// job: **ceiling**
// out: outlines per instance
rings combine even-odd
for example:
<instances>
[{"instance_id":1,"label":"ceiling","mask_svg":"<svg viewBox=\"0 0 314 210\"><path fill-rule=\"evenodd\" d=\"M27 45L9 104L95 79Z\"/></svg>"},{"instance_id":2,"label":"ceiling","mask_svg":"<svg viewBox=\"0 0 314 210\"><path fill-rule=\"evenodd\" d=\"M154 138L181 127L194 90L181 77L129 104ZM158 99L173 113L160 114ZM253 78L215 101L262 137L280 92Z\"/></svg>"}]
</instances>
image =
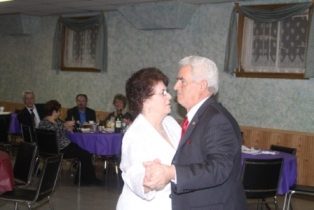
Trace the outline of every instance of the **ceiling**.
<instances>
[{"instance_id":1,"label":"ceiling","mask_svg":"<svg viewBox=\"0 0 314 210\"><path fill-rule=\"evenodd\" d=\"M27 15L42 16L52 15L69 14L77 14L94 12L103 11L109 11L116 10L117 6L125 4L134 4L152 2L164 2L170 0L13 0L15 1L0 2L0 15L13 14L17 14L19 13ZM231 1L229 0L177 0L177 1L186 3L195 4L204 4Z\"/></svg>"}]
</instances>

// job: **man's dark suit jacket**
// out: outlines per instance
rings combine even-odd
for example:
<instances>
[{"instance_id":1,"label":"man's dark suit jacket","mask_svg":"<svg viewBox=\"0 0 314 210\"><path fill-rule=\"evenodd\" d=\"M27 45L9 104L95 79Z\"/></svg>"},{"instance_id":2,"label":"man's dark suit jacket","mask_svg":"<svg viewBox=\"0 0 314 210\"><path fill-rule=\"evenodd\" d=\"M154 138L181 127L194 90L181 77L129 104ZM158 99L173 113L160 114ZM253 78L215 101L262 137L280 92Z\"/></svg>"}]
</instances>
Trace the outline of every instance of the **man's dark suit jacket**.
<instances>
[{"instance_id":1,"label":"man's dark suit jacket","mask_svg":"<svg viewBox=\"0 0 314 210\"><path fill-rule=\"evenodd\" d=\"M72 117L74 117L75 121L79 121L81 122L79 111L78 107L76 106L72 108L67 110L67 116L65 120L68 121L72 120ZM96 121L96 114L94 110L87 107L85 108L86 116L86 122L91 121Z\"/></svg>"},{"instance_id":2,"label":"man's dark suit jacket","mask_svg":"<svg viewBox=\"0 0 314 210\"><path fill-rule=\"evenodd\" d=\"M19 113L18 111L17 117L20 124L23 124L29 126L32 133L34 132L34 128L33 121L32 117L30 113L26 107L20 111ZM44 109L44 105L46 104L35 104L36 109L40 119L41 121L45 116Z\"/></svg>"},{"instance_id":3,"label":"man's dark suit jacket","mask_svg":"<svg viewBox=\"0 0 314 210\"><path fill-rule=\"evenodd\" d=\"M192 209L205 210L211 209L220 210L248 210L247 203L241 179L241 137L239 125L230 113L219 103L215 100L214 96L209 97L198 110L189 124L185 134L180 142L177 150L172 162L176 169L177 184L171 182L172 192L170 197L172 198L172 210L188 210Z\"/></svg>"}]
</instances>

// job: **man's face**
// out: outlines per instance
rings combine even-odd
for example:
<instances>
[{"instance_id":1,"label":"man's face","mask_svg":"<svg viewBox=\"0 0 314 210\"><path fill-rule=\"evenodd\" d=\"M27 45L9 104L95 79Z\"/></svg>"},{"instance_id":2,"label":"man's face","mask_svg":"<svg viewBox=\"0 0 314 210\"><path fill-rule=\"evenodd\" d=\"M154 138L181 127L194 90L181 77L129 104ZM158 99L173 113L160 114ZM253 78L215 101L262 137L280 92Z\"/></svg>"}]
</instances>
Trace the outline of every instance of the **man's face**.
<instances>
[{"instance_id":1,"label":"man's face","mask_svg":"<svg viewBox=\"0 0 314 210\"><path fill-rule=\"evenodd\" d=\"M177 81L173 89L177 91L177 99L179 103L189 111L192 107L198 103L199 101L200 92L199 83L193 81L190 76L191 70L191 66L183 66L179 71L179 72L177 76Z\"/></svg>"},{"instance_id":2,"label":"man's face","mask_svg":"<svg viewBox=\"0 0 314 210\"><path fill-rule=\"evenodd\" d=\"M28 93L26 94L25 94L23 99L25 106L29 108L33 108L35 103L35 97L32 93Z\"/></svg>"},{"instance_id":3,"label":"man's face","mask_svg":"<svg viewBox=\"0 0 314 210\"><path fill-rule=\"evenodd\" d=\"M81 109L85 109L85 108L87 104L87 102L84 96L79 96L76 101L77 105L78 108Z\"/></svg>"}]
</instances>

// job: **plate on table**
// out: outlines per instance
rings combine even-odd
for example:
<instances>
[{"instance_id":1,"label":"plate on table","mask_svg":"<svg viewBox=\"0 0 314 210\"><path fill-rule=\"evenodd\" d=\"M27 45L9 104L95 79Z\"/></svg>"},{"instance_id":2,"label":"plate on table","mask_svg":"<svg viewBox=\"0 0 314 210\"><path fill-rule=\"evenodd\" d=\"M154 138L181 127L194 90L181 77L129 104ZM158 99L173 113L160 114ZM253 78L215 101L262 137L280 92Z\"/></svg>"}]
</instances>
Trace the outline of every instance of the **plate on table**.
<instances>
[{"instance_id":1,"label":"plate on table","mask_svg":"<svg viewBox=\"0 0 314 210\"><path fill-rule=\"evenodd\" d=\"M104 129L105 133L113 133L114 132L114 128L104 128L103 131Z\"/></svg>"},{"instance_id":2,"label":"plate on table","mask_svg":"<svg viewBox=\"0 0 314 210\"><path fill-rule=\"evenodd\" d=\"M82 133L90 133L91 131L91 129L89 128L81 128Z\"/></svg>"},{"instance_id":3,"label":"plate on table","mask_svg":"<svg viewBox=\"0 0 314 210\"><path fill-rule=\"evenodd\" d=\"M0 112L0 115L6 115L11 114L11 112Z\"/></svg>"},{"instance_id":4,"label":"plate on table","mask_svg":"<svg viewBox=\"0 0 314 210\"><path fill-rule=\"evenodd\" d=\"M242 149L241 147L242 153L249 154L254 154L252 155L257 154L261 154L262 151L259 149L255 149L252 147L253 148L249 148L247 147L242 145Z\"/></svg>"}]
</instances>

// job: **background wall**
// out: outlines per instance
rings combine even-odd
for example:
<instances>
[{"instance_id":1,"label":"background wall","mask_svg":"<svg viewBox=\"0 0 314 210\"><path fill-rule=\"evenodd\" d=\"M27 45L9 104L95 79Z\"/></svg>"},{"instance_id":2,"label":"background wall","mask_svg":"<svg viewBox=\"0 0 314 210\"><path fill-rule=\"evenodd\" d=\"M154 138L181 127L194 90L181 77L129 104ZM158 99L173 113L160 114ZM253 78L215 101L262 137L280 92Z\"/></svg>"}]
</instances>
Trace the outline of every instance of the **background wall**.
<instances>
[{"instance_id":1,"label":"background wall","mask_svg":"<svg viewBox=\"0 0 314 210\"><path fill-rule=\"evenodd\" d=\"M89 98L89 107L98 110L113 111L112 98L117 93L124 93L125 82L133 72L145 67L154 66L164 71L169 77L171 81L169 87L172 97L172 115L176 118L182 118L185 113L184 109L176 102L173 87L178 69L177 62L184 57L193 54L208 57L216 63L220 71L220 88L217 98L222 104L228 108L241 125L299 131L312 132L313 126L314 82L309 80L257 79L236 78L222 72L228 27L230 16L234 3L204 4L197 9L185 29L163 30L136 30L118 11L106 12L108 31L109 61L108 72L102 73L54 72L51 68L52 46L54 32L58 16L41 17L39 21L39 29L32 35L7 35L4 28L0 28L0 101L22 102L21 94L23 90L30 89L35 90L37 101L43 103L51 99L58 99L64 107L71 107L75 105L75 96L79 93L86 93ZM246 1L241 3L246 4L305 2L303 1L278 1Z\"/></svg>"}]
</instances>

